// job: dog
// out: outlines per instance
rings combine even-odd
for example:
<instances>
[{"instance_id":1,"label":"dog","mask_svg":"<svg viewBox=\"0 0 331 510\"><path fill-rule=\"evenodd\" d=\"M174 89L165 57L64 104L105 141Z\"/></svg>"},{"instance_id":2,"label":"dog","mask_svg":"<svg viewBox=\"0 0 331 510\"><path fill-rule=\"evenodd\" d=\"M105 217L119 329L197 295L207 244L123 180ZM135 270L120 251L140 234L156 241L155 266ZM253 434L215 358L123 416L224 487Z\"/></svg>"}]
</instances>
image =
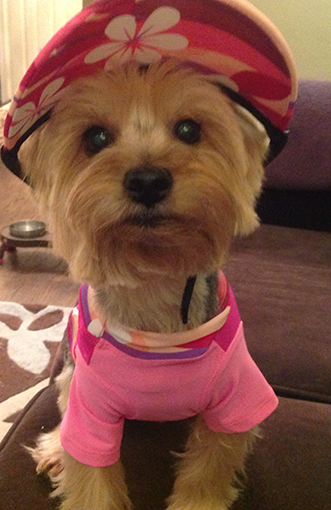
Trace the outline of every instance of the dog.
<instances>
[{"instance_id":1,"label":"dog","mask_svg":"<svg viewBox=\"0 0 331 510\"><path fill-rule=\"evenodd\" d=\"M127 510L132 509L120 453L124 419L160 422L190 419L193 423L184 452L177 455L177 474L166 510L229 510L238 496L246 458L258 435L258 426L277 407L277 397L249 355L236 300L223 272L233 237L248 235L260 224L254 208L263 184L265 166L286 144L285 129L292 114L297 91L295 67L285 41L269 21L247 2L213 0L167 1L165 7L160 0L98 0L77 15L50 42L31 65L15 95L6 120L1 158L10 170L31 184L49 225L55 251L68 261L71 275L81 284L79 302L70 315L67 332L69 341L63 369L56 381L61 423L56 429L39 437L30 452L36 462L38 473L47 473L53 484L52 496L61 497L61 510Z\"/></svg>"},{"instance_id":2,"label":"dog","mask_svg":"<svg viewBox=\"0 0 331 510\"><path fill-rule=\"evenodd\" d=\"M100 72L96 76L77 80L66 90L48 122L33 134L22 149L22 165L48 218L56 251L67 260L73 277L81 282L87 282L94 290L89 299L94 300L101 317L121 327L172 335L197 329L218 315L220 304L218 289L219 272L227 260L230 241L236 235L247 235L259 225L254 208L264 176L263 165L268 145L267 136L252 117L235 104L207 77L188 69L182 69L172 59L164 63L143 68L133 63L110 72ZM168 510L209 509L228 509L238 494L237 473L243 471L245 458L256 438L256 429L229 434L212 431L198 416L179 467L177 479L168 506ZM61 509L131 509L120 459L110 466L92 467L76 461L61 445L59 428L40 438L33 454L39 472L47 469L57 488L53 494L65 497ZM59 407L63 417L66 412L74 365L70 358L58 379ZM189 309L189 320L183 324L180 307L187 280L191 275L197 275Z\"/></svg>"}]
</instances>

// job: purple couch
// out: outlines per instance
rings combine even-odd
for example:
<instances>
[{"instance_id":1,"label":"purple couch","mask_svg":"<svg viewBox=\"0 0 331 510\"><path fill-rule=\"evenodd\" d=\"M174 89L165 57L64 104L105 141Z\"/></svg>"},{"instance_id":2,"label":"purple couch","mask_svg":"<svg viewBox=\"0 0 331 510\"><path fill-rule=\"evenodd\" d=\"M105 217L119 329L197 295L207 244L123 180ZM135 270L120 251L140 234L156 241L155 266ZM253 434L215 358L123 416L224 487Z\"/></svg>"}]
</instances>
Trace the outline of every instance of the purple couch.
<instances>
[{"instance_id":1,"label":"purple couch","mask_svg":"<svg viewBox=\"0 0 331 510\"><path fill-rule=\"evenodd\" d=\"M331 149L330 145L331 109L331 83L327 81L307 80L301 80L299 84L299 92L296 109L290 125L290 137L287 146L277 159L268 166L266 185L258 206L258 211L262 221L272 224L323 231L331 231L331 168L330 161Z\"/></svg>"},{"instance_id":2,"label":"purple couch","mask_svg":"<svg viewBox=\"0 0 331 510\"><path fill-rule=\"evenodd\" d=\"M245 489L233 510L329 510L331 506L331 236L331 165L331 82L300 81L298 106L291 122L291 136L288 146L280 157L268 168L266 186L258 207L264 223L258 232L249 238L235 243L226 273L235 293L244 323L248 345L253 357L280 397L279 407L262 426L263 437L248 460ZM56 408L56 393L52 378L50 385L34 398L19 417L0 446L0 510L53 510L58 502L48 499L50 487L47 478L36 476L34 464L22 448L22 444L32 445L39 431L51 429L60 420ZM190 422L163 424L127 422L122 450L130 491L136 510L161 510L173 480L170 450L181 451ZM60 350L52 375L61 371L62 359Z\"/></svg>"}]
</instances>

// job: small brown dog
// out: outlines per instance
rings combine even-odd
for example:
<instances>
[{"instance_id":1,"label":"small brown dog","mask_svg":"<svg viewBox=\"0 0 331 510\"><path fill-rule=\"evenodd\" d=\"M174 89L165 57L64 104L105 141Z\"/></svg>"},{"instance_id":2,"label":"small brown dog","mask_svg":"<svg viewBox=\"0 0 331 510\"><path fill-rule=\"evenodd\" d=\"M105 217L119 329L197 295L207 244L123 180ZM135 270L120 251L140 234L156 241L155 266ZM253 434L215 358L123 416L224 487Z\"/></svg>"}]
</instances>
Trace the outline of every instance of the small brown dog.
<instances>
[{"instance_id":1,"label":"small brown dog","mask_svg":"<svg viewBox=\"0 0 331 510\"><path fill-rule=\"evenodd\" d=\"M55 250L68 261L72 276L82 284L78 307L73 311L67 328L72 351L57 381L62 424L52 432L41 436L32 452L38 472L47 471L55 486L53 495L62 497L61 510L127 510L131 508L120 458L120 450L124 419L168 421L197 417L181 459L168 510L228 510L238 495L238 474L243 472L245 458L257 436L256 426L274 410L278 400L247 352L242 325L232 291L221 271L227 259L232 236L249 234L259 225L254 207L260 192L269 143L281 150L285 137L283 131L291 115L296 92L295 73L288 50L277 31L246 2L191 1L189 8L182 1L172 0L163 8L158 0L129 1L98 0L59 34L30 68L12 104L6 127L2 159L14 173L26 175L48 217ZM216 41L225 53L215 51Z\"/></svg>"},{"instance_id":2,"label":"small brown dog","mask_svg":"<svg viewBox=\"0 0 331 510\"><path fill-rule=\"evenodd\" d=\"M179 70L173 62L142 70L135 63L112 73L101 73L96 77L77 81L68 89L48 122L33 135L22 150L23 167L49 217L55 250L68 260L72 274L77 280L89 283L96 291L97 305L105 316L126 327L162 333L173 333L196 328L218 314L217 271L224 265L232 235L250 233L259 224L253 208L261 187L267 143L264 132L258 129L256 122L235 105L208 79L189 70ZM213 432L198 418L182 460L169 509L227 509L238 493L234 487L237 471L242 471L245 457L254 439L255 431L227 435ZM54 464L53 471L62 470L54 479L58 487L54 494L66 495L62 509L116 509L129 508L120 461L107 468L90 467L79 463L61 448L59 429L41 438L34 454L40 471ZM189 275L198 275L190 307L190 321L183 325L180 312L183 291ZM73 367L70 363L58 380L61 412L65 413Z\"/></svg>"}]
</instances>

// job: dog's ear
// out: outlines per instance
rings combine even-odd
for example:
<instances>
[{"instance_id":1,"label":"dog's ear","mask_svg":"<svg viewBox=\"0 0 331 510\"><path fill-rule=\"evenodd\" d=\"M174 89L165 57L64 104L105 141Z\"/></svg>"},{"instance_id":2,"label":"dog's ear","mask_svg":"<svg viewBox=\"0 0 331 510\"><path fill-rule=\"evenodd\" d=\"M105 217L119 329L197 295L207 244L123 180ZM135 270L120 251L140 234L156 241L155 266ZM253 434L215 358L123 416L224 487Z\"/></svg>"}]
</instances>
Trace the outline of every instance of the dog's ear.
<instances>
[{"instance_id":1,"label":"dog's ear","mask_svg":"<svg viewBox=\"0 0 331 510\"><path fill-rule=\"evenodd\" d=\"M256 153L254 157L264 161L266 158L268 153L270 140L263 125L249 112L244 108L237 104L232 104L238 121L238 124L244 137L245 146L248 153Z\"/></svg>"},{"instance_id":2,"label":"dog's ear","mask_svg":"<svg viewBox=\"0 0 331 510\"><path fill-rule=\"evenodd\" d=\"M43 133L47 126L42 126L33 133L24 143L20 149L19 154L19 159L22 171L22 176L28 183L34 195L37 199L40 208L43 213L46 213L48 209L47 201L51 188L50 178L52 165L52 154L43 138Z\"/></svg>"},{"instance_id":3,"label":"dog's ear","mask_svg":"<svg viewBox=\"0 0 331 510\"><path fill-rule=\"evenodd\" d=\"M236 104L232 104L237 119L238 125L242 134L246 157L246 168L244 176L244 189L245 201L241 205L241 214L238 214L236 229L236 234L242 235L246 235L253 231L258 224L258 218L255 212L255 208L256 202L260 194L265 174L264 170L264 166L268 153L269 144L270 140L262 124L250 113L244 108Z\"/></svg>"}]
</instances>

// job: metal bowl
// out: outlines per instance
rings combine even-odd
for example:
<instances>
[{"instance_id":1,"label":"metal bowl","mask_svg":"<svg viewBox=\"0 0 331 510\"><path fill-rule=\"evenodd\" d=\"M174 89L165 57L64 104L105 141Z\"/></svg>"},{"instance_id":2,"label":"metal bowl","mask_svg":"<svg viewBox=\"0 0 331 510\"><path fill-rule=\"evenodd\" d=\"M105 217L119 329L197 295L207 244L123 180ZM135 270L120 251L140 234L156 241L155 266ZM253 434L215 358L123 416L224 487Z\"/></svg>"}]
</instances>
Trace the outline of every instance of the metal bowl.
<instances>
[{"instance_id":1,"label":"metal bowl","mask_svg":"<svg viewBox=\"0 0 331 510\"><path fill-rule=\"evenodd\" d=\"M10 232L13 236L26 239L38 237L42 235L45 231L46 226L43 222L31 220L24 221L20 221L10 225Z\"/></svg>"}]
</instances>

